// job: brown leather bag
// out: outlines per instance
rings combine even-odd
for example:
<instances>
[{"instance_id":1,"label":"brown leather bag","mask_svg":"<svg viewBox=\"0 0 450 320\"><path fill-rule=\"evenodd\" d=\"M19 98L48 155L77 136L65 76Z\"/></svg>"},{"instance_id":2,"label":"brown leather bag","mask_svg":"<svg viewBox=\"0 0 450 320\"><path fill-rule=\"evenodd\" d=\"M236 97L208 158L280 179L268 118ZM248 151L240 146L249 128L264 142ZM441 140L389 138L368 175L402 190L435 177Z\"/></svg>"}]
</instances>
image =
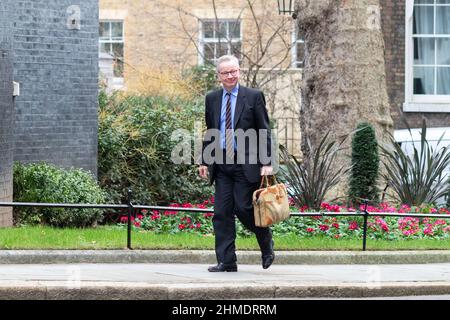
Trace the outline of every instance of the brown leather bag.
<instances>
[{"instance_id":1,"label":"brown leather bag","mask_svg":"<svg viewBox=\"0 0 450 320\"><path fill-rule=\"evenodd\" d=\"M290 215L289 202L286 187L283 183L278 183L273 175L274 185L269 185L267 176L262 176L260 188L253 193L253 201L255 225L259 227L267 227L279 222L287 219ZM264 180L266 181L266 187L262 188Z\"/></svg>"}]
</instances>

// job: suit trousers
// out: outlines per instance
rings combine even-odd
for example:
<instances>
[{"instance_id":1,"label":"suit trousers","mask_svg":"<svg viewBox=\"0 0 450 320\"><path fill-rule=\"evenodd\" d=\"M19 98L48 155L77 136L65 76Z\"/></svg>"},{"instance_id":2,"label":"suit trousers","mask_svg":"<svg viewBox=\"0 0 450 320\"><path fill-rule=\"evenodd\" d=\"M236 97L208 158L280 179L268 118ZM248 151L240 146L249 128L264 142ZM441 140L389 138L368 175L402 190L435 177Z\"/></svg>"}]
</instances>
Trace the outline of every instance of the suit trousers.
<instances>
[{"instance_id":1,"label":"suit trousers","mask_svg":"<svg viewBox=\"0 0 450 320\"><path fill-rule=\"evenodd\" d=\"M272 234L270 228L255 227L252 199L253 192L259 188L259 183L249 183L245 175L241 164L215 164L215 192L214 215L212 220L215 234L215 250L218 263L231 264L236 263L237 258L235 253L236 249L235 245L236 233L235 215L246 228L255 233L262 255L266 255L271 253Z\"/></svg>"}]
</instances>

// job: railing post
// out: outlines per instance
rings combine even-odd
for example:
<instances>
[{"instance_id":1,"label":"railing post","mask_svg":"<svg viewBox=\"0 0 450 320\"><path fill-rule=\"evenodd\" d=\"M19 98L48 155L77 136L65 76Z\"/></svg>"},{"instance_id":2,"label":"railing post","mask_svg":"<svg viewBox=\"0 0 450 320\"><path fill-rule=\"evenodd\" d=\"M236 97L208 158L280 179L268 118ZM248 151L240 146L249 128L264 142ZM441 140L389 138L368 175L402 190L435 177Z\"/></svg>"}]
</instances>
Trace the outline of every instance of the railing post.
<instances>
[{"instance_id":1,"label":"railing post","mask_svg":"<svg viewBox=\"0 0 450 320\"><path fill-rule=\"evenodd\" d=\"M368 201L366 198L364 201L364 214L363 219L364 217L363 228L363 251L366 251L367 230L367 225L369 213L367 210L368 205Z\"/></svg>"},{"instance_id":2,"label":"railing post","mask_svg":"<svg viewBox=\"0 0 450 320\"><path fill-rule=\"evenodd\" d=\"M132 197L132 191L133 190L129 189L127 195L128 214L128 218L127 235L127 248L131 250L132 250L131 243L131 225L132 221L131 220L133 213L134 209L133 205L131 201Z\"/></svg>"}]
</instances>

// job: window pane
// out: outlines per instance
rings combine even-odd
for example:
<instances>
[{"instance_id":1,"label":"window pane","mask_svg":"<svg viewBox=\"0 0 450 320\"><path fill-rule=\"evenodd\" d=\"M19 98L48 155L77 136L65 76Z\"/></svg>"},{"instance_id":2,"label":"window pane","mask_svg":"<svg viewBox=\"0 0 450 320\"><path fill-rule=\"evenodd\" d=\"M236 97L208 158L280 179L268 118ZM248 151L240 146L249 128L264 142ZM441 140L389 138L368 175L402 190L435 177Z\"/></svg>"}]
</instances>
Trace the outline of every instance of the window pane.
<instances>
[{"instance_id":1,"label":"window pane","mask_svg":"<svg viewBox=\"0 0 450 320\"><path fill-rule=\"evenodd\" d=\"M110 54L110 49L111 51L110 44L108 43L100 43L100 52L102 52Z\"/></svg>"},{"instance_id":2,"label":"window pane","mask_svg":"<svg viewBox=\"0 0 450 320\"><path fill-rule=\"evenodd\" d=\"M434 68L432 67L414 67L414 94L434 94Z\"/></svg>"},{"instance_id":3,"label":"window pane","mask_svg":"<svg viewBox=\"0 0 450 320\"><path fill-rule=\"evenodd\" d=\"M241 52L242 48L240 47L242 46L241 42L233 42L231 46L231 54L232 54L238 58L240 60L242 59Z\"/></svg>"},{"instance_id":4,"label":"window pane","mask_svg":"<svg viewBox=\"0 0 450 320\"><path fill-rule=\"evenodd\" d=\"M444 7L440 6L436 6L436 33L439 34L450 34L450 6L446 6Z\"/></svg>"},{"instance_id":5,"label":"window pane","mask_svg":"<svg viewBox=\"0 0 450 320\"><path fill-rule=\"evenodd\" d=\"M437 94L442 95L450 95L450 67L441 67L437 69Z\"/></svg>"},{"instance_id":6,"label":"window pane","mask_svg":"<svg viewBox=\"0 0 450 320\"><path fill-rule=\"evenodd\" d=\"M414 65L422 65L426 64L430 65L434 65L435 61L435 39L425 38L414 38Z\"/></svg>"},{"instance_id":7,"label":"window pane","mask_svg":"<svg viewBox=\"0 0 450 320\"><path fill-rule=\"evenodd\" d=\"M227 32L227 28L228 22L219 22L218 29L218 33L216 34L216 38L227 39L228 39Z\"/></svg>"},{"instance_id":8,"label":"window pane","mask_svg":"<svg viewBox=\"0 0 450 320\"><path fill-rule=\"evenodd\" d=\"M230 36L234 39L240 39L241 35L240 34L240 22L238 21L234 21L236 22L231 22L229 26L230 30Z\"/></svg>"},{"instance_id":9,"label":"window pane","mask_svg":"<svg viewBox=\"0 0 450 320\"><path fill-rule=\"evenodd\" d=\"M124 66L123 61L122 61L118 59L114 59L113 72L114 70L114 77L123 77L124 72L123 74Z\"/></svg>"},{"instance_id":10,"label":"window pane","mask_svg":"<svg viewBox=\"0 0 450 320\"><path fill-rule=\"evenodd\" d=\"M204 38L213 38L214 36L214 22L209 21L205 21L204 23L203 21L203 30Z\"/></svg>"},{"instance_id":11,"label":"window pane","mask_svg":"<svg viewBox=\"0 0 450 320\"><path fill-rule=\"evenodd\" d=\"M305 44L303 43L297 43L297 58L296 56L297 62L297 67L303 67L304 63L305 53Z\"/></svg>"},{"instance_id":12,"label":"window pane","mask_svg":"<svg viewBox=\"0 0 450 320\"><path fill-rule=\"evenodd\" d=\"M415 4L434 4L434 0L415 0Z\"/></svg>"},{"instance_id":13,"label":"window pane","mask_svg":"<svg viewBox=\"0 0 450 320\"><path fill-rule=\"evenodd\" d=\"M112 52L115 57L123 57L123 43L112 43Z\"/></svg>"},{"instance_id":14,"label":"window pane","mask_svg":"<svg viewBox=\"0 0 450 320\"><path fill-rule=\"evenodd\" d=\"M207 60L211 61L213 60L215 56L214 51L214 44L206 43L204 45L204 59Z\"/></svg>"},{"instance_id":15,"label":"window pane","mask_svg":"<svg viewBox=\"0 0 450 320\"><path fill-rule=\"evenodd\" d=\"M99 33L100 39L105 40L106 40L110 39L109 28L109 22L100 22L99 27Z\"/></svg>"},{"instance_id":16,"label":"window pane","mask_svg":"<svg viewBox=\"0 0 450 320\"><path fill-rule=\"evenodd\" d=\"M442 38L440 39L436 39L437 43L437 64L442 65L450 65L450 38Z\"/></svg>"},{"instance_id":17,"label":"window pane","mask_svg":"<svg viewBox=\"0 0 450 320\"><path fill-rule=\"evenodd\" d=\"M416 34L433 34L433 30L434 18L433 19L434 11L434 7L432 6L423 7L421 6L415 6L414 9L414 18L413 29L414 27L413 33Z\"/></svg>"},{"instance_id":18,"label":"window pane","mask_svg":"<svg viewBox=\"0 0 450 320\"><path fill-rule=\"evenodd\" d=\"M450 4L450 0L437 0L437 4Z\"/></svg>"},{"instance_id":19,"label":"window pane","mask_svg":"<svg viewBox=\"0 0 450 320\"><path fill-rule=\"evenodd\" d=\"M224 55L225 55L229 54L228 47L228 43L224 42L220 43L217 43L216 46L216 58L218 58Z\"/></svg>"},{"instance_id":20,"label":"window pane","mask_svg":"<svg viewBox=\"0 0 450 320\"><path fill-rule=\"evenodd\" d=\"M112 38L117 39L122 39L123 37L123 23L121 22L111 22L111 26Z\"/></svg>"}]
</instances>

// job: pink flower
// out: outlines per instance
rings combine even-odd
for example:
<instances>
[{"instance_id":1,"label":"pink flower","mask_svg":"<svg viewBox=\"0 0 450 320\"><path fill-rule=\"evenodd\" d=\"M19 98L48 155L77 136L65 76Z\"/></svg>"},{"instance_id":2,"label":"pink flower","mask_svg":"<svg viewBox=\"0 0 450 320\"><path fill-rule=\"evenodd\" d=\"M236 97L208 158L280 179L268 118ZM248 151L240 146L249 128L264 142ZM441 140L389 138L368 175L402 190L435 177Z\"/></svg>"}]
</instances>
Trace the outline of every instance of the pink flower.
<instances>
[{"instance_id":1,"label":"pink flower","mask_svg":"<svg viewBox=\"0 0 450 320\"><path fill-rule=\"evenodd\" d=\"M179 230L181 230L185 229L186 225L184 224L179 224L178 227Z\"/></svg>"},{"instance_id":2,"label":"pink flower","mask_svg":"<svg viewBox=\"0 0 450 320\"><path fill-rule=\"evenodd\" d=\"M310 227L309 227L305 230L309 233L313 233L314 231L314 229Z\"/></svg>"},{"instance_id":3,"label":"pink flower","mask_svg":"<svg viewBox=\"0 0 450 320\"><path fill-rule=\"evenodd\" d=\"M180 204L173 203L168 205L170 206L168 207L181 207L181 205Z\"/></svg>"},{"instance_id":4,"label":"pink flower","mask_svg":"<svg viewBox=\"0 0 450 320\"><path fill-rule=\"evenodd\" d=\"M293 198L292 197L288 197L289 206L294 206L295 204L295 202Z\"/></svg>"},{"instance_id":5,"label":"pink flower","mask_svg":"<svg viewBox=\"0 0 450 320\"><path fill-rule=\"evenodd\" d=\"M358 223L356 221L352 221L349 225L349 230L353 230L351 231L359 229Z\"/></svg>"},{"instance_id":6,"label":"pink flower","mask_svg":"<svg viewBox=\"0 0 450 320\"><path fill-rule=\"evenodd\" d=\"M337 234L333 236L335 237L333 238L339 239L340 237L341 236Z\"/></svg>"},{"instance_id":7,"label":"pink flower","mask_svg":"<svg viewBox=\"0 0 450 320\"><path fill-rule=\"evenodd\" d=\"M167 216L171 215L175 215L179 212L177 211L166 211L168 210L164 211L164 215Z\"/></svg>"},{"instance_id":8,"label":"pink flower","mask_svg":"<svg viewBox=\"0 0 450 320\"><path fill-rule=\"evenodd\" d=\"M329 226L327 225L325 225L321 224L320 226L319 224L319 228L321 231L325 231L329 230Z\"/></svg>"},{"instance_id":9,"label":"pink flower","mask_svg":"<svg viewBox=\"0 0 450 320\"><path fill-rule=\"evenodd\" d=\"M305 206L300 207L300 211L302 212L306 212L304 211L308 210L308 206L304 205Z\"/></svg>"},{"instance_id":10,"label":"pink flower","mask_svg":"<svg viewBox=\"0 0 450 320\"><path fill-rule=\"evenodd\" d=\"M424 235L433 235L434 233L433 234L433 230L432 226L430 226L426 227L423 231Z\"/></svg>"},{"instance_id":11,"label":"pink flower","mask_svg":"<svg viewBox=\"0 0 450 320\"><path fill-rule=\"evenodd\" d=\"M339 229L339 224L337 223L333 223L332 226L337 229Z\"/></svg>"},{"instance_id":12,"label":"pink flower","mask_svg":"<svg viewBox=\"0 0 450 320\"><path fill-rule=\"evenodd\" d=\"M376 223L380 226L383 231L388 232L389 230L389 228L387 224L383 219L379 218L377 218L376 221Z\"/></svg>"},{"instance_id":13,"label":"pink flower","mask_svg":"<svg viewBox=\"0 0 450 320\"><path fill-rule=\"evenodd\" d=\"M329 211L334 212L340 212L340 207L337 205L333 205L329 207Z\"/></svg>"},{"instance_id":14,"label":"pink flower","mask_svg":"<svg viewBox=\"0 0 450 320\"><path fill-rule=\"evenodd\" d=\"M191 219L188 217L184 217L180 219L182 220L180 221L184 221L186 224L190 224L191 223Z\"/></svg>"}]
</instances>

